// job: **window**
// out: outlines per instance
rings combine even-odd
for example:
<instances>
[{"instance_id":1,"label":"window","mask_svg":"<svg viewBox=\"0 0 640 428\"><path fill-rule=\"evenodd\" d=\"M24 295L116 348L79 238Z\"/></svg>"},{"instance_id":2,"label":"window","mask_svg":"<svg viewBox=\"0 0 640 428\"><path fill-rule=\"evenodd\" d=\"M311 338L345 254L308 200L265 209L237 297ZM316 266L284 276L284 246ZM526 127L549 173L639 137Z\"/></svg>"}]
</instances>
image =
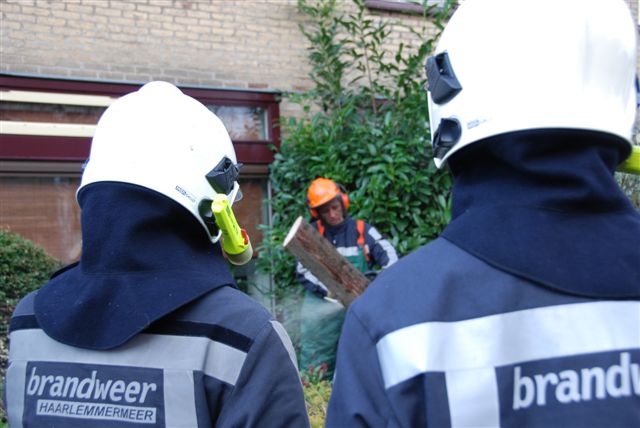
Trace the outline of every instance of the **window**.
<instances>
[{"instance_id":1,"label":"window","mask_svg":"<svg viewBox=\"0 0 640 428\"><path fill-rule=\"evenodd\" d=\"M102 112L120 96L136 90L140 85L130 84L106 83L0 75L0 172L38 171L56 167L65 172L75 171L88 156L91 138L96 123ZM181 87L183 92L197 99L217 113L229 131L235 146L239 161L259 168L269 164L274 158L269 145L279 147L280 133L276 125L279 115L279 92Z\"/></svg>"},{"instance_id":2,"label":"window","mask_svg":"<svg viewBox=\"0 0 640 428\"><path fill-rule=\"evenodd\" d=\"M264 141L268 140L268 132L266 116L265 108L259 107L223 106L210 105L206 106L221 119L230 135L231 139L235 141L243 140Z\"/></svg>"}]
</instances>

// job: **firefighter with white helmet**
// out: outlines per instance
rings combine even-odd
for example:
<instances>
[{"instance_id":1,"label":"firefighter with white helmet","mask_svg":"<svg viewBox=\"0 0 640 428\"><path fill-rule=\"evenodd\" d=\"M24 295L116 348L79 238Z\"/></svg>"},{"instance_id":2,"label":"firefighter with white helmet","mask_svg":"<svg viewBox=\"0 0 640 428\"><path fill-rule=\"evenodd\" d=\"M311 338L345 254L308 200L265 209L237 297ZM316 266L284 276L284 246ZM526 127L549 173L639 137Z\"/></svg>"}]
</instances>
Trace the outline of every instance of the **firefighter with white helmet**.
<instances>
[{"instance_id":1,"label":"firefighter with white helmet","mask_svg":"<svg viewBox=\"0 0 640 428\"><path fill-rule=\"evenodd\" d=\"M231 204L239 198L238 169L234 148L222 122L203 105L167 82L152 82L114 102L105 112L98 123L77 197L81 210L83 243L81 261L56 273L48 283L19 302L11 320L9 365L6 378L6 405L10 426L70 426L97 427L136 424L161 427L264 426L265 421L274 426L309 426L293 348L285 330L264 308L237 289L218 241L223 232L212 209L214 199ZM226 257L239 264L239 253Z\"/></svg>"},{"instance_id":2,"label":"firefighter with white helmet","mask_svg":"<svg viewBox=\"0 0 640 428\"><path fill-rule=\"evenodd\" d=\"M339 346L335 379L327 417L327 426L640 426L640 215L613 178L616 167L629 156L636 109L636 28L625 1L565 0L465 0L446 26L434 54L426 63L432 142L436 166L449 168L453 176L452 221L439 238L401 260L378 278L348 310Z\"/></svg>"}]
</instances>

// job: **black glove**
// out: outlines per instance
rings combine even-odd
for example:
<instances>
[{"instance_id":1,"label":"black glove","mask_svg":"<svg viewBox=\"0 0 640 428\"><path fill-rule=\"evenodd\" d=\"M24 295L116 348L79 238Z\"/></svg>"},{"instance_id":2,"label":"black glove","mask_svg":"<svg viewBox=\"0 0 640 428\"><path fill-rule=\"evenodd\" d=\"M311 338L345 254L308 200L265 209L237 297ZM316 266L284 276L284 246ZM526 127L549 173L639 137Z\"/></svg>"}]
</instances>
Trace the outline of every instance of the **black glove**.
<instances>
[{"instance_id":1,"label":"black glove","mask_svg":"<svg viewBox=\"0 0 640 428\"><path fill-rule=\"evenodd\" d=\"M371 281L373 281L376 277L378 275L379 271L372 270L364 272L364 276Z\"/></svg>"}]
</instances>

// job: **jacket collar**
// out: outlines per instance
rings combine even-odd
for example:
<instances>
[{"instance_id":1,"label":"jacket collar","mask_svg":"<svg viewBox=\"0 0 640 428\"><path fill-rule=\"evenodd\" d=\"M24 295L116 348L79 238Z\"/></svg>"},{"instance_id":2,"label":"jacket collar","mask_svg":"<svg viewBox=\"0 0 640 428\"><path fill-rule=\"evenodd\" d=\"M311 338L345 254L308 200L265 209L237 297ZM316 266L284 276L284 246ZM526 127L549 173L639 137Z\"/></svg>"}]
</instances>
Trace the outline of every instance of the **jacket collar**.
<instances>
[{"instance_id":1,"label":"jacket collar","mask_svg":"<svg viewBox=\"0 0 640 428\"><path fill-rule=\"evenodd\" d=\"M234 280L218 246L209 241L200 224L181 206L160 194L138 186L121 183L102 182L88 186L79 193L83 241L83 250L80 262L57 273L36 295L35 310L40 327L52 338L69 345L93 349L109 349L122 344L163 316L213 290L226 285L234 285Z\"/></svg>"},{"instance_id":2,"label":"jacket collar","mask_svg":"<svg viewBox=\"0 0 640 428\"><path fill-rule=\"evenodd\" d=\"M614 180L614 169L628 153L628 146L616 138L597 133L562 130L539 130L507 134L474 144L449 159L454 178L452 221L443 233L443 237L495 267L557 290L573 294L605 298L640 297L640 216Z\"/></svg>"}]
</instances>

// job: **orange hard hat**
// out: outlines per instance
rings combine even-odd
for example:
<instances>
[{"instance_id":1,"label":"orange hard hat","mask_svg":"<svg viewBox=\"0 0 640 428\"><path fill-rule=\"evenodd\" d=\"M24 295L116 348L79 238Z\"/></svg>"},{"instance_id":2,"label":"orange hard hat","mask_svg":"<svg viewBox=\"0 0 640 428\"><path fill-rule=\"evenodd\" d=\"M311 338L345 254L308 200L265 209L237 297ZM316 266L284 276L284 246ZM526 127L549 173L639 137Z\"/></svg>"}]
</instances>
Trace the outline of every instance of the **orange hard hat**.
<instances>
[{"instance_id":1,"label":"orange hard hat","mask_svg":"<svg viewBox=\"0 0 640 428\"><path fill-rule=\"evenodd\" d=\"M348 209L349 203L348 197L341 187L333 181L327 178L319 177L314 180L309 187L307 193L307 204L313 217L317 219L317 213L315 209L329 202L340 195L344 210Z\"/></svg>"}]
</instances>

